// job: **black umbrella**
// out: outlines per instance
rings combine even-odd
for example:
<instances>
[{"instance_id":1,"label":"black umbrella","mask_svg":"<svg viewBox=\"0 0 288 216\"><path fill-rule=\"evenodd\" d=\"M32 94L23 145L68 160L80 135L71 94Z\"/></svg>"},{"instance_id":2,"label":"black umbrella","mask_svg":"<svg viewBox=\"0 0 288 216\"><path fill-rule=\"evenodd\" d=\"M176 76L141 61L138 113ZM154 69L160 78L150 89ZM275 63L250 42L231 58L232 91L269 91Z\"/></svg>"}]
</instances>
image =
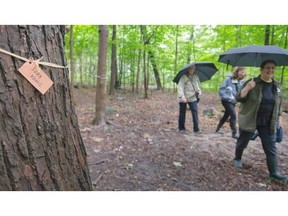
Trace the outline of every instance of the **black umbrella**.
<instances>
[{"instance_id":1,"label":"black umbrella","mask_svg":"<svg viewBox=\"0 0 288 216\"><path fill-rule=\"evenodd\" d=\"M215 63L207 62L192 62L182 67L173 80L173 82L178 83L182 75L186 74L188 72L188 68L189 68L193 65L195 65L196 69L195 70L195 74L197 74L199 78L200 82L207 81L205 80L210 80L211 78L218 70L214 64Z\"/></svg>"},{"instance_id":2,"label":"black umbrella","mask_svg":"<svg viewBox=\"0 0 288 216\"><path fill-rule=\"evenodd\" d=\"M229 49L220 55L218 61L224 63L234 66L252 66L259 67L264 60L268 60L269 59L274 60L277 66L281 66L288 65L288 50L286 50L277 46L273 45L268 45L262 46L253 45L249 46Z\"/></svg>"}]
</instances>

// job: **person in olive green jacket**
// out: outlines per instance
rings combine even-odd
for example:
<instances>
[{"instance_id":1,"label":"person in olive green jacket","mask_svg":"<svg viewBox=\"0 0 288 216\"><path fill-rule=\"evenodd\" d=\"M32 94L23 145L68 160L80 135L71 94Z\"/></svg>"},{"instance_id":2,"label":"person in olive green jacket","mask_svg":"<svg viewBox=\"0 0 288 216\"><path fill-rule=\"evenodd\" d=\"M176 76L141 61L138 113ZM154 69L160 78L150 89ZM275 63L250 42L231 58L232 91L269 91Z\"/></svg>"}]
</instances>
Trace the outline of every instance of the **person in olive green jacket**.
<instances>
[{"instance_id":1,"label":"person in olive green jacket","mask_svg":"<svg viewBox=\"0 0 288 216\"><path fill-rule=\"evenodd\" d=\"M192 65L184 75L182 75L178 83L178 94L177 94L179 105L179 109L178 128L179 132L183 132L186 130L185 125L186 112L187 104L189 105L192 115L193 125L193 129L194 133L198 134L200 133L198 115L198 96L202 94L202 92L200 86L200 82L199 78L197 74L195 74L195 69L196 69L195 65Z\"/></svg>"},{"instance_id":2,"label":"person in olive green jacket","mask_svg":"<svg viewBox=\"0 0 288 216\"><path fill-rule=\"evenodd\" d=\"M276 82L273 78L276 65L275 61L271 60L266 60L261 63L260 70L261 72L259 76L245 82L239 90L239 92L236 98L240 103L238 117L239 130L240 134L236 144L235 157L233 160L234 167L238 168L242 168L242 162L241 162L243 151L247 146L251 138L254 134L254 131L257 130L259 134L266 157L267 165L270 177L277 180L284 181L288 180L288 176L279 175L278 169L277 158L276 137L275 133L276 129L276 124L278 121L281 126L281 88L278 82Z\"/></svg>"}]
</instances>

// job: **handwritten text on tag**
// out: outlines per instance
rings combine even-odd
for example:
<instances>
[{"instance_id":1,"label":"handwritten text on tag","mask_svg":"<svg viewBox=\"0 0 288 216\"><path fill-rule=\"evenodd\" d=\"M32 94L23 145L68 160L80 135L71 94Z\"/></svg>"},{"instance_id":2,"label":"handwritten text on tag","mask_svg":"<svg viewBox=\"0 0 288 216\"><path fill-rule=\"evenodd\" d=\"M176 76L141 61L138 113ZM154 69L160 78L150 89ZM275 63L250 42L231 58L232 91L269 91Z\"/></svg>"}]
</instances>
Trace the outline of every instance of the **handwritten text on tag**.
<instances>
[{"instance_id":1,"label":"handwritten text on tag","mask_svg":"<svg viewBox=\"0 0 288 216\"><path fill-rule=\"evenodd\" d=\"M21 74L39 91L43 94L53 85L53 81L46 75L44 71L40 70L42 69L34 62L32 61L28 61L25 63L18 69Z\"/></svg>"}]
</instances>

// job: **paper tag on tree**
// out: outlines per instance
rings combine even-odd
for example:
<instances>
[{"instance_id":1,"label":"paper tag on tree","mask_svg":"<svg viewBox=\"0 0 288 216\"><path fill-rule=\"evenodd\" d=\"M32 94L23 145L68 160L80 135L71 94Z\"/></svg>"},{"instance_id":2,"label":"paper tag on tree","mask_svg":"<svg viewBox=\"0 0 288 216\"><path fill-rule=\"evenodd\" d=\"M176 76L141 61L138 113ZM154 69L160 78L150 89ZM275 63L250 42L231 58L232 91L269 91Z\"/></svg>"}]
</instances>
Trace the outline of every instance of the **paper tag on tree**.
<instances>
[{"instance_id":1,"label":"paper tag on tree","mask_svg":"<svg viewBox=\"0 0 288 216\"><path fill-rule=\"evenodd\" d=\"M44 95L47 90L53 85L53 81L46 75L44 71L42 71L40 67L33 61L28 61L25 63L18 69L21 74L39 91Z\"/></svg>"}]
</instances>

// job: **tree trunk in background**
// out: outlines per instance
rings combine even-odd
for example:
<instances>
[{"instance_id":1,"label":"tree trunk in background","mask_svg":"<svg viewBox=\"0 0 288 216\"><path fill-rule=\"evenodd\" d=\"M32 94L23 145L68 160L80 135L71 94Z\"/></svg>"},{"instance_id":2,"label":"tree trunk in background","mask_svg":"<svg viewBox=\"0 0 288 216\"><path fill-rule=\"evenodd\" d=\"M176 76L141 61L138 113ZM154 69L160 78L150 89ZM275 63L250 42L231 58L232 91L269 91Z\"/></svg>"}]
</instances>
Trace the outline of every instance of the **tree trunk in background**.
<instances>
[{"instance_id":1,"label":"tree trunk in background","mask_svg":"<svg viewBox=\"0 0 288 216\"><path fill-rule=\"evenodd\" d=\"M274 26L270 27L272 28L271 33L271 40L270 45L274 45L275 34L275 30Z\"/></svg>"},{"instance_id":2,"label":"tree trunk in background","mask_svg":"<svg viewBox=\"0 0 288 216\"><path fill-rule=\"evenodd\" d=\"M174 77L175 77L177 73L178 61L178 35L179 27L180 26L176 25L176 29L175 42L175 50L174 65ZM175 83L173 83L173 92L176 92L177 87ZM188 55L188 62L190 59L190 55Z\"/></svg>"},{"instance_id":3,"label":"tree trunk in background","mask_svg":"<svg viewBox=\"0 0 288 216\"><path fill-rule=\"evenodd\" d=\"M148 49L148 56L151 62L152 67L153 69L154 75L156 82L157 86L157 90L163 89L162 88L161 82L158 70L156 61L155 60L154 52ZM144 46L147 47L150 43L150 41L153 36L155 32L155 29L152 33L148 38L147 31L147 29L145 25L141 25L140 28L143 40Z\"/></svg>"},{"instance_id":4,"label":"tree trunk in background","mask_svg":"<svg viewBox=\"0 0 288 216\"><path fill-rule=\"evenodd\" d=\"M241 25L237 25L236 28L236 43L240 48L242 45L242 26Z\"/></svg>"},{"instance_id":5,"label":"tree trunk in background","mask_svg":"<svg viewBox=\"0 0 288 216\"><path fill-rule=\"evenodd\" d=\"M140 71L141 57L141 51L139 48L138 55L137 67L136 78L136 92L138 95L139 91L139 85Z\"/></svg>"},{"instance_id":6,"label":"tree trunk in background","mask_svg":"<svg viewBox=\"0 0 288 216\"><path fill-rule=\"evenodd\" d=\"M147 76L146 61L146 50L144 50L143 55L143 71L144 87L144 98L147 99L148 97L148 80Z\"/></svg>"},{"instance_id":7,"label":"tree trunk in background","mask_svg":"<svg viewBox=\"0 0 288 216\"><path fill-rule=\"evenodd\" d=\"M81 52L79 60L79 71L80 81L79 88L83 88L84 84L83 86L83 61L82 57L83 59L82 55L83 56Z\"/></svg>"},{"instance_id":8,"label":"tree trunk in background","mask_svg":"<svg viewBox=\"0 0 288 216\"><path fill-rule=\"evenodd\" d=\"M108 37L108 26L106 25L100 25L99 28L99 41L98 62L97 80L96 89L96 107L95 124L98 125L104 125L106 124L105 117L105 94L106 74L106 63L107 57Z\"/></svg>"},{"instance_id":9,"label":"tree trunk in background","mask_svg":"<svg viewBox=\"0 0 288 216\"><path fill-rule=\"evenodd\" d=\"M163 89L160 78L159 73L157 66L156 60L155 59L154 52L153 52L150 50L148 50L148 55L153 69L154 75L156 82L157 86L157 90L163 90Z\"/></svg>"},{"instance_id":10,"label":"tree trunk in background","mask_svg":"<svg viewBox=\"0 0 288 216\"><path fill-rule=\"evenodd\" d=\"M269 45L270 33L270 25L266 25L265 30L264 45Z\"/></svg>"},{"instance_id":11,"label":"tree trunk in background","mask_svg":"<svg viewBox=\"0 0 288 216\"><path fill-rule=\"evenodd\" d=\"M84 145L81 137L76 113L72 102L67 69L59 69L51 67L41 67L54 83L50 89L43 95L37 90L17 71L24 64L22 60L0 53L0 147L0 190L19 190L23 191L32 190L62 190L92 190ZM66 65L64 53L64 42L65 26L13 26L0 26L0 48L26 58L32 57L37 60L44 55L43 61L51 62L60 65Z\"/></svg>"},{"instance_id":12,"label":"tree trunk in background","mask_svg":"<svg viewBox=\"0 0 288 216\"><path fill-rule=\"evenodd\" d=\"M135 91L135 81L136 75L135 77L136 73L135 71L136 69L136 55L137 57L136 52L138 50L132 49L130 50L132 51L130 51L132 55L130 63L131 67L130 65L130 78L131 92L134 93Z\"/></svg>"},{"instance_id":13,"label":"tree trunk in background","mask_svg":"<svg viewBox=\"0 0 288 216\"><path fill-rule=\"evenodd\" d=\"M71 94L73 98L74 92L74 69L75 71L74 66L74 55L73 38L73 25L71 25L70 28L70 42L69 40L70 44L70 62L71 82L70 81L71 85L70 85L71 87Z\"/></svg>"},{"instance_id":14,"label":"tree trunk in background","mask_svg":"<svg viewBox=\"0 0 288 216\"><path fill-rule=\"evenodd\" d=\"M110 86L109 95L113 95L115 91L116 87L117 89L118 87L116 84L117 66L117 52L116 39L117 29L116 25L113 25L112 43L111 63L111 69Z\"/></svg>"},{"instance_id":15,"label":"tree trunk in background","mask_svg":"<svg viewBox=\"0 0 288 216\"><path fill-rule=\"evenodd\" d=\"M191 30L189 39L189 43L191 41L191 47L190 44L189 45L187 55L187 64L191 62L191 57L193 54L193 59L195 59L194 41L194 26L191 26ZM177 38L178 38L178 25L177 27ZM176 76L177 72L178 71L175 71L174 76ZM177 43L178 43L178 39L177 39Z\"/></svg>"},{"instance_id":16,"label":"tree trunk in background","mask_svg":"<svg viewBox=\"0 0 288 216\"><path fill-rule=\"evenodd\" d=\"M119 87L121 87L123 82L125 82L125 80L123 80L124 76L123 75L123 69L124 61L123 63L123 58L122 56L120 61L119 68L119 75L117 79L118 82L119 80Z\"/></svg>"},{"instance_id":17,"label":"tree trunk in background","mask_svg":"<svg viewBox=\"0 0 288 216\"><path fill-rule=\"evenodd\" d=\"M195 40L194 31L194 26L191 26L191 32L190 39L192 42L192 53L190 54L193 54L193 59L195 62L196 57L195 46L195 42L194 38ZM186 63L190 63L191 62L191 58L190 60Z\"/></svg>"}]
</instances>

